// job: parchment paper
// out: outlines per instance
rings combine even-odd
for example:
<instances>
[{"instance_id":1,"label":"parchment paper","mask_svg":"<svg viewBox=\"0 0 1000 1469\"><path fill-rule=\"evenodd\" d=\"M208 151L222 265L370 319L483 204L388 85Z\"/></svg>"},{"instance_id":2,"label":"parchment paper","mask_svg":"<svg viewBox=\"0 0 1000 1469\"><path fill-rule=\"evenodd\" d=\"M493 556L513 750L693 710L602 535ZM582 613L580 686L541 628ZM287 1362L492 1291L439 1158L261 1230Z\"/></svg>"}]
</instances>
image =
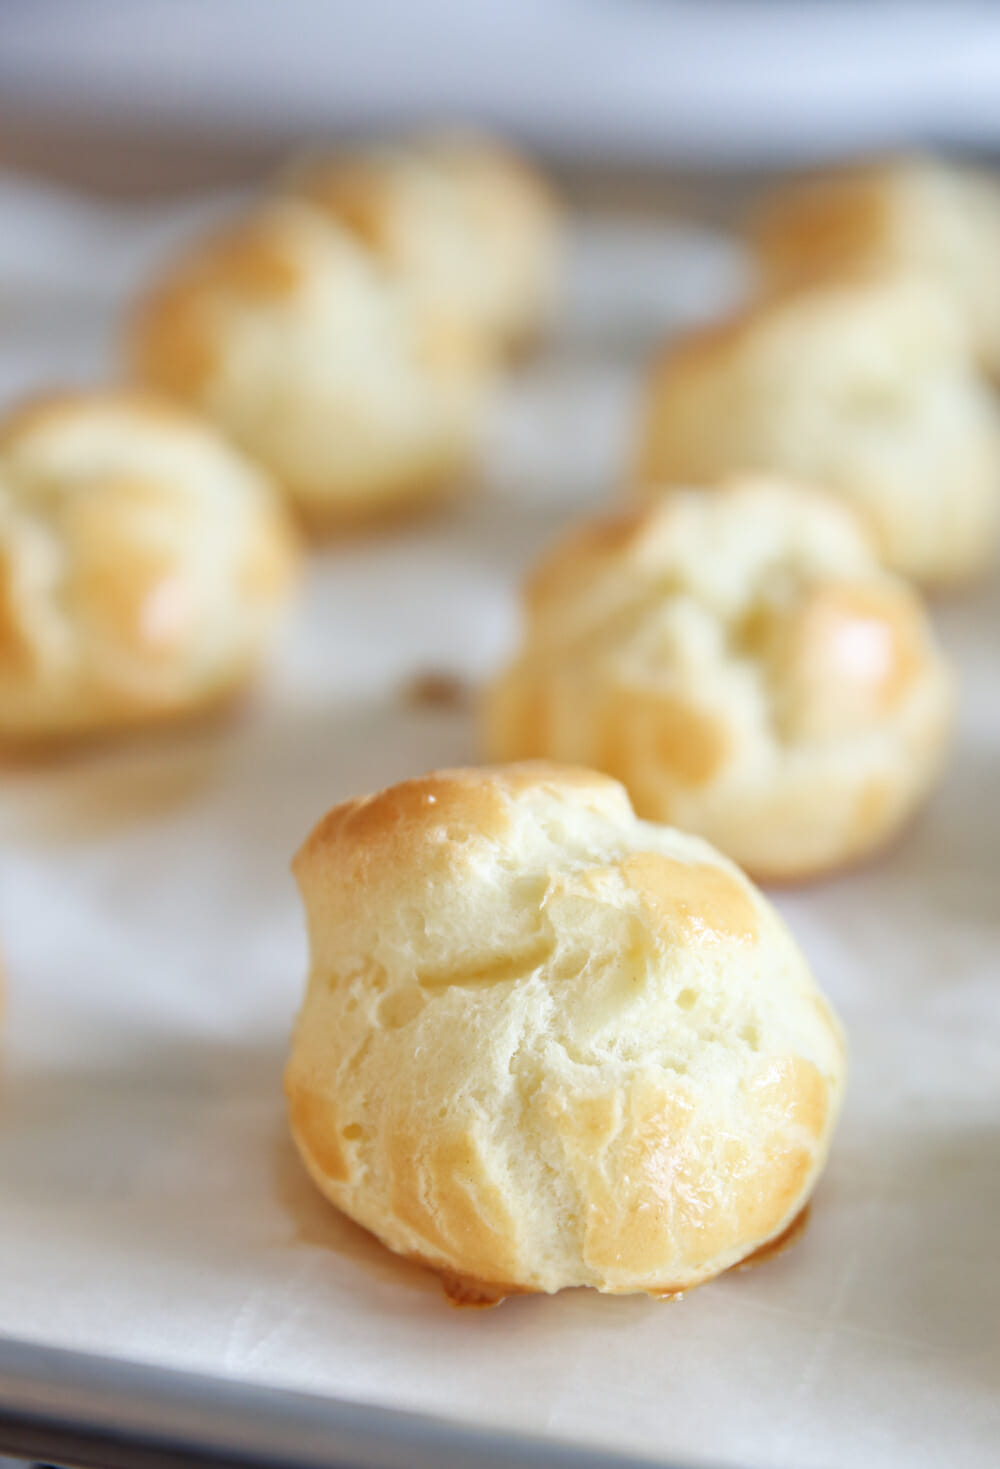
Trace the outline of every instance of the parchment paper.
<instances>
[{"instance_id":1,"label":"parchment paper","mask_svg":"<svg viewBox=\"0 0 1000 1469\"><path fill-rule=\"evenodd\" d=\"M934 608L964 681L961 732L947 782L918 822L883 860L838 880L776 896L851 1032L852 1079L844 1117L808 1229L795 1248L752 1271L728 1276L669 1306L578 1291L475 1313L450 1310L430 1277L396 1260L325 1205L302 1174L286 1137L279 1079L305 966L303 929L287 861L312 823L332 801L430 767L475 758L469 709L414 707L400 692L414 673L443 670L474 681L495 664L514 634L513 586L520 571L558 526L611 493L627 446L636 362L661 327L708 309L739 289L740 263L723 241L674 227L607 220L582 224L575 244L566 323L553 350L510 382L489 428L486 480L475 496L419 525L317 554L289 638L259 698L235 720L0 776L0 940L8 989L0 1093L0 1331L42 1342L679 1458L745 1466L995 1466L1000 1450L1000 883L1000 684L996 670L997 583ZM0 190L0 388L6 395L49 378L82 378L108 365L114 309L158 251L200 213L112 214L10 183Z\"/></svg>"}]
</instances>

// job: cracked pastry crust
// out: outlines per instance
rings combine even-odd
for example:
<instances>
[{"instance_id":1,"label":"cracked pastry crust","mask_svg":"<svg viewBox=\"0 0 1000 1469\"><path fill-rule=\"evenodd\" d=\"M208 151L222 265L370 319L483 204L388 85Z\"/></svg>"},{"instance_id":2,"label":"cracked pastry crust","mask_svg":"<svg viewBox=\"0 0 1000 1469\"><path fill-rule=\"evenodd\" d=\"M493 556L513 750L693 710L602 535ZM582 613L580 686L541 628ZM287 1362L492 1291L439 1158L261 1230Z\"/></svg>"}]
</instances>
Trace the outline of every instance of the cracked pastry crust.
<instances>
[{"instance_id":1,"label":"cracked pastry crust","mask_svg":"<svg viewBox=\"0 0 1000 1469\"><path fill-rule=\"evenodd\" d=\"M356 235L372 250L429 317L459 335L471 335L491 356L515 348L534 337L552 312L562 254L559 209L549 186L524 161L495 142L469 136L436 135L339 154L306 156L288 171L286 186Z\"/></svg>"},{"instance_id":2,"label":"cracked pastry crust","mask_svg":"<svg viewBox=\"0 0 1000 1469\"><path fill-rule=\"evenodd\" d=\"M880 279L830 283L759 303L725 323L694 332L667 346L651 373L643 409L635 477L641 490L672 483L698 484L743 471L782 474L814 483L845 499L866 520L886 564L928 585L958 583L980 574L995 555L1000 509L1000 411L971 361L958 318L939 294L916 279Z\"/></svg>"},{"instance_id":3,"label":"cracked pastry crust","mask_svg":"<svg viewBox=\"0 0 1000 1469\"><path fill-rule=\"evenodd\" d=\"M361 241L327 214L294 199L275 198L262 204L253 215L196 246L165 273L135 310L128 337L128 354L137 380L197 408L276 477L306 520L316 528L334 528L438 497L454 488L474 449L485 378L481 351L469 338L420 311Z\"/></svg>"},{"instance_id":4,"label":"cracked pastry crust","mask_svg":"<svg viewBox=\"0 0 1000 1469\"><path fill-rule=\"evenodd\" d=\"M820 174L766 194L748 221L749 238L766 290L781 290L856 273L917 273L947 296L960 317L974 351L988 370L1000 375L1000 285L996 263L1000 250L1000 183L984 171L947 164L932 157L904 156Z\"/></svg>"},{"instance_id":5,"label":"cracked pastry crust","mask_svg":"<svg viewBox=\"0 0 1000 1469\"><path fill-rule=\"evenodd\" d=\"M285 608L297 561L297 544L280 497L266 478L204 424L167 404L128 393L78 394L31 403L0 424L0 743L21 747L57 737L116 729L195 712L231 697L251 679L272 638Z\"/></svg>"},{"instance_id":6,"label":"cracked pastry crust","mask_svg":"<svg viewBox=\"0 0 1000 1469\"><path fill-rule=\"evenodd\" d=\"M523 649L488 691L483 708L484 745L489 759L543 757L591 765L623 780L640 815L700 833L760 879L795 879L838 867L883 845L924 798L939 771L951 724L951 680L920 601L908 586L880 568L857 520L838 502L798 486L747 478L713 490L675 490L634 511L588 524L555 548L528 581Z\"/></svg>"},{"instance_id":7,"label":"cracked pastry crust","mask_svg":"<svg viewBox=\"0 0 1000 1469\"><path fill-rule=\"evenodd\" d=\"M708 1280L782 1234L806 1203L825 1160L846 1074L843 1035L789 933L765 899L733 865L698 838L637 820L620 784L589 770L532 764L431 774L334 808L315 828L293 863L308 919L312 967L285 1077L292 1133L309 1172L328 1199L391 1247L440 1271L454 1297L477 1300L584 1285L614 1293L674 1294Z\"/></svg>"}]
</instances>

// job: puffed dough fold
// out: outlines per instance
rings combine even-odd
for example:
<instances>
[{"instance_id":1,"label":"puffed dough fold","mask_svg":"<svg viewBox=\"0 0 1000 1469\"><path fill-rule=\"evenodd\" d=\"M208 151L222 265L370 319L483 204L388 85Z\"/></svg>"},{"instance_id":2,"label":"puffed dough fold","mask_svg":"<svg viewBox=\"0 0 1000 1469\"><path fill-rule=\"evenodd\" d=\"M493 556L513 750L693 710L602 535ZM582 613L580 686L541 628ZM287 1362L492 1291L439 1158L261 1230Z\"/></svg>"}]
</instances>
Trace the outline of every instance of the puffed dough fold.
<instances>
[{"instance_id":1,"label":"puffed dough fold","mask_svg":"<svg viewBox=\"0 0 1000 1469\"><path fill-rule=\"evenodd\" d=\"M270 481L207 426L178 408L130 393L79 394L28 405L0 424L0 743L23 745L56 737L110 730L193 713L234 695L253 677L281 621L297 564L297 541L281 500Z\"/></svg>"},{"instance_id":2,"label":"puffed dough fold","mask_svg":"<svg viewBox=\"0 0 1000 1469\"><path fill-rule=\"evenodd\" d=\"M753 213L747 229L766 290L778 290L859 273L918 274L948 298L959 316L973 350L988 370L1000 374L1000 283L996 264L1000 253L1000 181L988 172L922 156L902 156L823 173L765 195Z\"/></svg>"},{"instance_id":3,"label":"puffed dough fold","mask_svg":"<svg viewBox=\"0 0 1000 1469\"><path fill-rule=\"evenodd\" d=\"M740 871L699 838L637 820L621 785L595 772L542 764L431 774L332 809L307 839L294 864L308 920L312 967L285 1077L292 1131L308 1170L331 1201L397 1251L433 1267L460 1299L587 1285L613 1293L675 1294L711 1278L784 1232L810 1197L826 1156L846 1074L843 1036L786 927Z\"/></svg>"},{"instance_id":4,"label":"puffed dough fold","mask_svg":"<svg viewBox=\"0 0 1000 1469\"><path fill-rule=\"evenodd\" d=\"M489 759L544 757L593 765L624 781L640 814L701 833L760 879L795 879L840 866L883 845L924 798L939 771L951 724L951 679L920 601L908 586L881 568L857 520L837 501L795 485L746 478L714 490L667 490L643 508L587 524L552 550L527 584L524 642L510 667L495 680L483 703L483 735Z\"/></svg>"},{"instance_id":5,"label":"puffed dough fold","mask_svg":"<svg viewBox=\"0 0 1000 1469\"><path fill-rule=\"evenodd\" d=\"M503 353L535 336L552 312L562 254L558 205L547 183L525 161L495 142L469 135L434 135L337 154L313 154L288 169L287 187L355 233L380 259L407 293L430 318L458 335L471 335L490 354Z\"/></svg>"},{"instance_id":6,"label":"puffed dough fold","mask_svg":"<svg viewBox=\"0 0 1000 1469\"><path fill-rule=\"evenodd\" d=\"M887 566L927 584L959 583L980 574L995 555L1000 509L1000 412L972 362L959 318L945 297L918 278L876 278L824 283L776 298L762 300L729 321L697 331L668 345L652 370L645 395L635 473L640 489L672 483L705 483L727 474L747 471L785 475L815 483L846 500L866 521Z\"/></svg>"},{"instance_id":7,"label":"puffed dough fold","mask_svg":"<svg viewBox=\"0 0 1000 1469\"><path fill-rule=\"evenodd\" d=\"M190 250L161 276L137 307L127 339L131 367L138 380L198 409L273 474L310 526L328 529L428 501L456 488L475 448L485 383L483 351L472 337L425 313L353 233L324 212L290 197L265 200L250 216Z\"/></svg>"}]
</instances>

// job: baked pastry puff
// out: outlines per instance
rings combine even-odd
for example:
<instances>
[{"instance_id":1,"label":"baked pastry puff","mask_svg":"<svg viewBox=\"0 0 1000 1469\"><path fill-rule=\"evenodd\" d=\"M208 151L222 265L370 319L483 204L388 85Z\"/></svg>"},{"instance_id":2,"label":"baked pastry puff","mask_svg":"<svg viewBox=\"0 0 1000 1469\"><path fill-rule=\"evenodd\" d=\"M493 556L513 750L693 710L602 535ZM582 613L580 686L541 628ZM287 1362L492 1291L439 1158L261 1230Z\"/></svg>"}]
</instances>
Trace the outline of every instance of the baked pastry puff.
<instances>
[{"instance_id":1,"label":"baked pastry puff","mask_svg":"<svg viewBox=\"0 0 1000 1469\"><path fill-rule=\"evenodd\" d=\"M695 332L668 345L650 375L642 416L635 473L639 486L652 490L669 483L701 484L733 472L756 471L811 481L848 501L867 522L886 565L925 584L955 584L978 576L994 557L1000 520L1000 412L970 358L960 322L944 297L920 281L896 276L826 284L759 303L727 322Z\"/></svg>"},{"instance_id":2,"label":"baked pastry puff","mask_svg":"<svg viewBox=\"0 0 1000 1469\"><path fill-rule=\"evenodd\" d=\"M285 1077L293 1137L316 1184L334 1204L396 1251L437 1270L456 1299L484 1304L512 1293L590 1286L604 1292L671 1296L714 1277L786 1231L810 1197L827 1155L845 1078L843 1033L785 925L742 873L701 839L637 819L620 784L593 772L544 764L434 773L336 807L321 820L294 860L309 927L310 975Z\"/></svg>"},{"instance_id":3,"label":"baked pastry puff","mask_svg":"<svg viewBox=\"0 0 1000 1469\"><path fill-rule=\"evenodd\" d=\"M766 290L780 290L859 273L919 274L946 296L960 318L972 347L987 370L1000 375L1000 282L996 264L1000 251L1000 180L985 171L952 164L931 157L905 156L829 171L765 194L753 212L747 229Z\"/></svg>"},{"instance_id":4,"label":"baked pastry puff","mask_svg":"<svg viewBox=\"0 0 1000 1469\"><path fill-rule=\"evenodd\" d=\"M128 344L132 369L138 380L197 408L272 473L310 526L329 529L425 502L453 489L474 452L484 385L483 355L468 337L448 330L421 311L355 236L323 212L292 199L275 199L212 239L199 241L155 283L134 314Z\"/></svg>"},{"instance_id":5,"label":"baked pastry puff","mask_svg":"<svg viewBox=\"0 0 1000 1469\"><path fill-rule=\"evenodd\" d=\"M749 479L710 491L674 489L642 509L585 525L547 555L528 583L523 647L486 693L482 734L488 759L539 757L591 764L624 782L640 815L700 833L760 880L800 880L850 862L882 846L925 798L941 767L951 722L952 682L917 594L880 566L857 520L838 502L801 487Z\"/></svg>"},{"instance_id":6,"label":"baked pastry puff","mask_svg":"<svg viewBox=\"0 0 1000 1469\"><path fill-rule=\"evenodd\" d=\"M111 730L194 713L231 696L252 680L282 619L297 565L297 542L280 497L266 477L206 425L179 409L132 393L78 394L29 404L0 423L0 745L28 746L57 737Z\"/></svg>"},{"instance_id":7,"label":"baked pastry puff","mask_svg":"<svg viewBox=\"0 0 1000 1469\"><path fill-rule=\"evenodd\" d=\"M561 256L559 209L550 187L526 162L495 142L470 136L426 136L340 154L316 154L293 165L287 176L288 187L355 233L373 251L434 322L461 336L471 334L490 355L502 354L536 336L553 310Z\"/></svg>"}]
</instances>

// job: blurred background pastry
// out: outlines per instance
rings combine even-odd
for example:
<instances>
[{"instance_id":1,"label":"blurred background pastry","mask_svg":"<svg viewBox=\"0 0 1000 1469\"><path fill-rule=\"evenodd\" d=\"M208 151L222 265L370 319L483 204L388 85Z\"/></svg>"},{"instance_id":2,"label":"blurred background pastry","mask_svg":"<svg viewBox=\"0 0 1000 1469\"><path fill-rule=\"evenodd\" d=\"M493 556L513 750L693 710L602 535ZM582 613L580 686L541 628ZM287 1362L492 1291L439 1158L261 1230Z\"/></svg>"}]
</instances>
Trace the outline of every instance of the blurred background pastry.
<instances>
[{"instance_id":1,"label":"blurred background pastry","mask_svg":"<svg viewBox=\"0 0 1000 1469\"><path fill-rule=\"evenodd\" d=\"M296 569L296 543L282 501L267 478L209 428L179 409L132 394L109 392L68 396L27 405L0 424L0 743L28 746L54 737L108 731L193 713L234 695L253 678L282 619Z\"/></svg>"},{"instance_id":2,"label":"blurred background pastry","mask_svg":"<svg viewBox=\"0 0 1000 1469\"><path fill-rule=\"evenodd\" d=\"M553 312L561 262L559 212L554 194L539 173L510 150L478 136L455 134L417 137L396 143L304 157L287 172L287 186L356 234L372 250L441 331L472 337L490 355L502 354L535 338Z\"/></svg>"},{"instance_id":3,"label":"blurred background pastry","mask_svg":"<svg viewBox=\"0 0 1000 1469\"><path fill-rule=\"evenodd\" d=\"M136 311L129 343L131 364L137 379L197 408L272 473L310 525L330 528L424 502L452 489L468 464L476 441L483 385L481 351L467 334L453 331L419 308L358 236L331 216L297 200L267 199L246 219L210 239L197 241L151 289Z\"/></svg>"},{"instance_id":4,"label":"blurred background pastry","mask_svg":"<svg viewBox=\"0 0 1000 1469\"><path fill-rule=\"evenodd\" d=\"M960 317L974 351L986 369L1000 376L1000 280L996 264L1000 251L1000 183L990 172L915 155L837 169L767 193L750 216L749 235L765 288L781 290L823 280L837 280L855 273L919 274L946 296Z\"/></svg>"},{"instance_id":5,"label":"blurred background pastry","mask_svg":"<svg viewBox=\"0 0 1000 1469\"><path fill-rule=\"evenodd\" d=\"M888 566L927 584L957 584L980 574L995 556L1000 512L1000 411L969 356L961 323L945 297L919 279L876 277L821 284L757 304L737 316L669 343L651 372L641 416L635 477L648 493L663 484L709 482L732 471L765 471L812 481L847 500L865 519Z\"/></svg>"},{"instance_id":6,"label":"blurred background pastry","mask_svg":"<svg viewBox=\"0 0 1000 1469\"><path fill-rule=\"evenodd\" d=\"M673 1295L715 1276L787 1229L808 1199L825 1160L845 1077L844 1038L785 925L739 870L695 837L637 820L620 785L593 772L541 765L438 773L335 807L317 826L294 861L310 929L310 978L285 1077L292 1132L313 1179L330 1200L395 1250L441 1271L451 1292L469 1300L586 1285L608 1292Z\"/></svg>"},{"instance_id":7,"label":"blurred background pastry","mask_svg":"<svg viewBox=\"0 0 1000 1469\"><path fill-rule=\"evenodd\" d=\"M799 486L750 479L713 490L667 490L644 510L588 523L549 553L528 582L523 647L487 693L483 713L485 754L495 760L543 757L595 766L624 782L640 815L702 834L760 879L796 879L839 866L884 844L923 799L939 770L950 725L951 681L920 601L907 585L881 569L856 519L841 504Z\"/></svg>"}]
</instances>

